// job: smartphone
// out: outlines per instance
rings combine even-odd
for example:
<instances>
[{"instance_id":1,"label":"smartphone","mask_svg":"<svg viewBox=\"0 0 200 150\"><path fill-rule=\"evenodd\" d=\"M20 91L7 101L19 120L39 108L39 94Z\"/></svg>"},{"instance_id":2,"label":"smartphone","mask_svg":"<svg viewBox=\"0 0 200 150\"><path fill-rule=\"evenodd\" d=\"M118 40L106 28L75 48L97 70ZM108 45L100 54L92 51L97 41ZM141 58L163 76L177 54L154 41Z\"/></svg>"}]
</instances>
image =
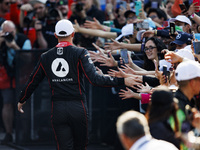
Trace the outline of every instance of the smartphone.
<instances>
[{"instance_id":1,"label":"smartphone","mask_svg":"<svg viewBox=\"0 0 200 150\"><path fill-rule=\"evenodd\" d=\"M187 12L187 9L184 3L180 4L179 5L179 6L182 12L183 13Z\"/></svg>"},{"instance_id":2,"label":"smartphone","mask_svg":"<svg viewBox=\"0 0 200 150\"><path fill-rule=\"evenodd\" d=\"M156 1L152 1L151 4L151 8L156 8L157 10L158 6L158 2Z\"/></svg>"},{"instance_id":3,"label":"smartphone","mask_svg":"<svg viewBox=\"0 0 200 150\"><path fill-rule=\"evenodd\" d=\"M163 65L163 75L165 75L166 79L165 80L165 84L167 81L168 74L167 69L167 65Z\"/></svg>"},{"instance_id":4,"label":"smartphone","mask_svg":"<svg viewBox=\"0 0 200 150\"><path fill-rule=\"evenodd\" d=\"M144 21L143 23L142 21L142 29L149 29L149 23Z\"/></svg>"},{"instance_id":5,"label":"smartphone","mask_svg":"<svg viewBox=\"0 0 200 150\"><path fill-rule=\"evenodd\" d=\"M193 45L195 54L200 54L200 41L193 41Z\"/></svg>"},{"instance_id":6,"label":"smartphone","mask_svg":"<svg viewBox=\"0 0 200 150\"><path fill-rule=\"evenodd\" d=\"M138 29L142 29L142 23L140 22L136 24L136 28Z\"/></svg>"},{"instance_id":7,"label":"smartphone","mask_svg":"<svg viewBox=\"0 0 200 150\"><path fill-rule=\"evenodd\" d=\"M175 23L174 22L170 22L170 31L171 35L175 35Z\"/></svg>"},{"instance_id":8,"label":"smartphone","mask_svg":"<svg viewBox=\"0 0 200 150\"><path fill-rule=\"evenodd\" d=\"M196 4L194 5L196 6L200 6L200 1L198 0L193 0L193 3L198 3ZM199 12L199 10L198 10L195 12Z\"/></svg>"},{"instance_id":9,"label":"smartphone","mask_svg":"<svg viewBox=\"0 0 200 150\"><path fill-rule=\"evenodd\" d=\"M121 49L121 57L125 64L128 64L128 54L127 49Z\"/></svg>"},{"instance_id":10,"label":"smartphone","mask_svg":"<svg viewBox=\"0 0 200 150\"><path fill-rule=\"evenodd\" d=\"M124 7L126 9L127 8L127 4L126 1L121 1L120 4L120 6Z\"/></svg>"},{"instance_id":11,"label":"smartphone","mask_svg":"<svg viewBox=\"0 0 200 150\"><path fill-rule=\"evenodd\" d=\"M135 6L136 16L139 16L140 9L142 9L142 2L140 1L135 1Z\"/></svg>"}]
</instances>

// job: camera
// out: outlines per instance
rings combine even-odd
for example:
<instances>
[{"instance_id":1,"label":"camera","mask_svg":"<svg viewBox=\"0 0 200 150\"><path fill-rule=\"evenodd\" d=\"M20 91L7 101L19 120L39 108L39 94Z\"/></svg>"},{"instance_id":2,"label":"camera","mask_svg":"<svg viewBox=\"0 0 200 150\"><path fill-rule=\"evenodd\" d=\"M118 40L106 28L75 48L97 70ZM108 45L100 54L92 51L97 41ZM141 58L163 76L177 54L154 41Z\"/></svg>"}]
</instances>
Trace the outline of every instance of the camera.
<instances>
[{"instance_id":1,"label":"camera","mask_svg":"<svg viewBox=\"0 0 200 150\"><path fill-rule=\"evenodd\" d=\"M3 38L8 42L12 42L14 38L13 34L9 32L7 32L1 37L5 37Z\"/></svg>"},{"instance_id":2,"label":"camera","mask_svg":"<svg viewBox=\"0 0 200 150\"><path fill-rule=\"evenodd\" d=\"M78 2L75 7L75 9L77 12L81 12L83 9L84 3L80 2Z\"/></svg>"},{"instance_id":3,"label":"camera","mask_svg":"<svg viewBox=\"0 0 200 150\"><path fill-rule=\"evenodd\" d=\"M59 18L59 13L57 9L56 10L57 3L55 2L51 2L48 0L46 3L46 7L48 11L47 17L47 21L56 21L57 19L58 16Z\"/></svg>"},{"instance_id":4,"label":"camera","mask_svg":"<svg viewBox=\"0 0 200 150\"><path fill-rule=\"evenodd\" d=\"M27 24L30 24L33 20L34 14L35 16L35 11L30 11L28 12L27 13L27 14L24 19L23 22Z\"/></svg>"}]
</instances>

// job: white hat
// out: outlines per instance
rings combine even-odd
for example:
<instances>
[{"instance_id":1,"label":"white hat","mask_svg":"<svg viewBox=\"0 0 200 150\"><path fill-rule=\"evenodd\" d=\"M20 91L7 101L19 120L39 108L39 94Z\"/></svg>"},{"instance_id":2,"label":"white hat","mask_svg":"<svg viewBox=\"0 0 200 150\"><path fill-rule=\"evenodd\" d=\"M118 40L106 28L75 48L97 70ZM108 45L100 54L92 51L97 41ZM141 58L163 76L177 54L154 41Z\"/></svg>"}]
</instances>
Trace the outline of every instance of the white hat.
<instances>
[{"instance_id":1,"label":"white hat","mask_svg":"<svg viewBox=\"0 0 200 150\"><path fill-rule=\"evenodd\" d=\"M185 49L180 49L175 53L184 58L186 58L192 60L196 61L195 60L194 55L193 56L192 52L187 49L183 48Z\"/></svg>"},{"instance_id":2,"label":"white hat","mask_svg":"<svg viewBox=\"0 0 200 150\"><path fill-rule=\"evenodd\" d=\"M193 79L197 77L200 77L200 64L198 62L194 61L192 61L188 60L188 61L183 62L178 65L175 71L176 80L179 81L183 81Z\"/></svg>"},{"instance_id":3,"label":"white hat","mask_svg":"<svg viewBox=\"0 0 200 150\"><path fill-rule=\"evenodd\" d=\"M175 17L177 18L173 18L169 19L169 22L179 21L182 22L189 24L191 27L192 24L189 18L183 15L179 15L177 16Z\"/></svg>"},{"instance_id":4,"label":"white hat","mask_svg":"<svg viewBox=\"0 0 200 150\"><path fill-rule=\"evenodd\" d=\"M34 5L36 3L40 3L45 4L47 0L30 0L29 3Z\"/></svg>"},{"instance_id":5,"label":"white hat","mask_svg":"<svg viewBox=\"0 0 200 150\"><path fill-rule=\"evenodd\" d=\"M137 32L136 38L140 43L141 41L141 35L147 30L141 30Z\"/></svg>"},{"instance_id":6,"label":"white hat","mask_svg":"<svg viewBox=\"0 0 200 150\"><path fill-rule=\"evenodd\" d=\"M58 21L55 27L55 32L57 36L64 37L71 35L74 31L74 29L73 25L70 21L66 19L61 19L63 20Z\"/></svg>"},{"instance_id":7,"label":"white hat","mask_svg":"<svg viewBox=\"0 0 200 150\"><path fill-rule=\"evenodd\" d=\"M114 40L119 40L120 39L124 36L133 35L134 29L134 25L132 24L127 24L124 26L123 27L121 31L121 34Z\"/></svg>"}]
</instances>

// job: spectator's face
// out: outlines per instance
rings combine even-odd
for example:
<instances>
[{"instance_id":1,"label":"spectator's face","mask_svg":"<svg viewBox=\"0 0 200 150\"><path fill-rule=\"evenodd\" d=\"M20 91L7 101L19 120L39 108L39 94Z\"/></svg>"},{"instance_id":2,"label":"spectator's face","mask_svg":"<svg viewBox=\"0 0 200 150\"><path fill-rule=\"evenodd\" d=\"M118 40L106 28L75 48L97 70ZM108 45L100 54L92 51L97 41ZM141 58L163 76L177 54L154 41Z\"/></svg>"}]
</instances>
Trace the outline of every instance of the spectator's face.
<instances>
[{"instance_id":1,"label":"spectator's face","mask_svg":"<svg viewBox=\"0 0 200 150\"><path fill-rule=\"evenodd\" d=\"M193 23L191 29L193 31L196 33L198 32L197 29L197 25L198 27L197 23Z\"/></svg>"},{"instance_id":2,"label":"spectator's face","mask_svg":"<svg viewBox=\"0 0 200 150\"><path fill-rule=\"evenodd\" d=\"M157 52L157 48L154 42L150 40L146 42L145 47L145 53L148 59L153 61L155 58L157 60L158 59Z\"/></svg>"},{"instance_id":3,"label":"spectator's face","mask_svg":"<svg viewBox=\"0 0 200 150\"><path fill-rule=\"evenodd\" d=\"M171 9L172 5L173 7L173 3L172 2L168 2L166 5L167 14L169 14L172 18L173 16Z\"/></svg>"},{"instance_id":4,"label":"spectator's face","mask_svg":"<svg viewBox=\"0 0 200 150\"><path fill-rule=\"evenodd\" d=\"M46 9L44 4L41 3L37 3L33 6L36 14L35 13L36 18L40 18L39 19L44 17L45 15L45 13Z\"/></svg>"},{"instance_id":5,"label":"spectator's face","mask_svg":"<svg viewBox=\"0 0 200 150\"><path fill-rule=\"evenodd\" d=\"M59 5L57 8L60 10L63 15L63 16L67 15L68 11L69 10L68 5Z\"/></svg>"},{"instance_id":6,"label":"spectator's face","mask_svg":"<svg viewBox=\"0 0 200 150\"><path fill-rule=\"evenodd\" d=\"M192 83L193 87L194 95L198 95L200 92L200 77L196 77L198 78L192 79L193 81L193 85Z\"/></svg>"},{"instance_id":7,"label":"spectator's face","mask_svg":"<svg viewBox=\"0 0 200 150\"><path fill-rule=\"evenodd\" d=\"M4 0L1 4L0 8L2 12L7 13L5 12L9 12L10 8L10 3L11 5L10 0Z\"/></svg>"},{"instance_id":8,"label":"spectator's face","mask_svg":"<svg viewBox=\"0 0 200 150\"><path fill-rule=\"evenodd\" d=\"M82 2L84 4L83 9L87 11L90 9L93 3L93 1L91 0L79 0L76 2Z\"/></svg>"},{"instance_id":9,"label":"spectator's face","mask_svg":"<svg viewBox=\"0 0 200 150\"><path fill-rule=\"evenodd\" d=\"M182 49L187 46L186 42L185 44L179 45L176 44L176 49Z\"/></svg>"},{"instance_id":10,"label":"spectator's face","mask_svg":"<svg viewBox=\"0 0 200 150\"><path fill-rule=\"evenodd\" d=\"M14 37L16 33L16 30L14 26L9 24L5 24L2 29L3 34L4 33L8 32L12 34Z\"/></svg>"},{"instance_id":11,"label":"spectator's face","mask_svg":"<svg viewBox=\"0 0 200 150\"><path fill-rule=\"evenodd\" d=\"M162 22L159 18L157 14L158 13L152 12L149 14L149 16L153 21L158 23L159 24L163 23Z\"/></svg>"},{"instance_id":12,"label":"spectator's face","mask_svg":"<svg viewBox=\"0 0 200 150\"><path fill-rule=\"evenodd\" d=\"M188 24L183 23L185 22L175 21L175 25L176 25L182 28L183 32L189 33L190 25Z\"/></svg>"},{"instance_id":13,"label":"spectator's face","mask_svg":"<svg viewBox=\"0 0 200 150\"><path fill-rule=\"evenodd\" d=\"M118 15L117 19L119 24L122 25L126 23L126 17L125 19L124 15Z\"/></svg>"},{"instance_id":14,"label":"spectator's face","mask_svg":"<svg viewBox=\"0 0 200 150\"><path fill-rule=\"evenodd\" d=\"M134 23L137 21L137 18L135 14L134 13L130 13L127 18L127 24Z\"/></svg>"}]
</instances>

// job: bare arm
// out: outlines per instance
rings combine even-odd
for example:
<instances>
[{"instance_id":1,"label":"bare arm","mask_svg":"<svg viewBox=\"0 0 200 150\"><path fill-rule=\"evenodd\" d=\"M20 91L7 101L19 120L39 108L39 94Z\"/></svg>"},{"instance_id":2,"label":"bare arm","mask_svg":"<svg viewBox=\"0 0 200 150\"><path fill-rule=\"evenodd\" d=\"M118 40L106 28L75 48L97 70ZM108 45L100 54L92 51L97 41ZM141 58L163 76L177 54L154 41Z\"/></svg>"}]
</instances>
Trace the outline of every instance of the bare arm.
<instances>
[{"instance_id":1,"label":"bare arm","mask_svg":"<svg viewBox=\"0 0 200 150\"><path fill-rule=\"evenodd\" d=\"M96 36L104 38L116 38L117 37L117 33L113 32L106 32L101 30L93 29L89 29L81 27L78 25L77 21L75 21L75 26L74 24L75 31L83 34L87 34L92 36Z\"/></svg>"},{"instance_id":2,"label":"bare arm","mask_svg":"<svg viewBox=\"0 0 200 150\"><path fill-rule=\"evenodd\" d=\"M116 41L117 40L111 39L112 41L112 43L106 43L107 45L103 48L113 50L120 49L124 49L122 48L127 49L130 51L140 51L141 49L141 44L128 44Z\"/></svg>"}]
</instances>

